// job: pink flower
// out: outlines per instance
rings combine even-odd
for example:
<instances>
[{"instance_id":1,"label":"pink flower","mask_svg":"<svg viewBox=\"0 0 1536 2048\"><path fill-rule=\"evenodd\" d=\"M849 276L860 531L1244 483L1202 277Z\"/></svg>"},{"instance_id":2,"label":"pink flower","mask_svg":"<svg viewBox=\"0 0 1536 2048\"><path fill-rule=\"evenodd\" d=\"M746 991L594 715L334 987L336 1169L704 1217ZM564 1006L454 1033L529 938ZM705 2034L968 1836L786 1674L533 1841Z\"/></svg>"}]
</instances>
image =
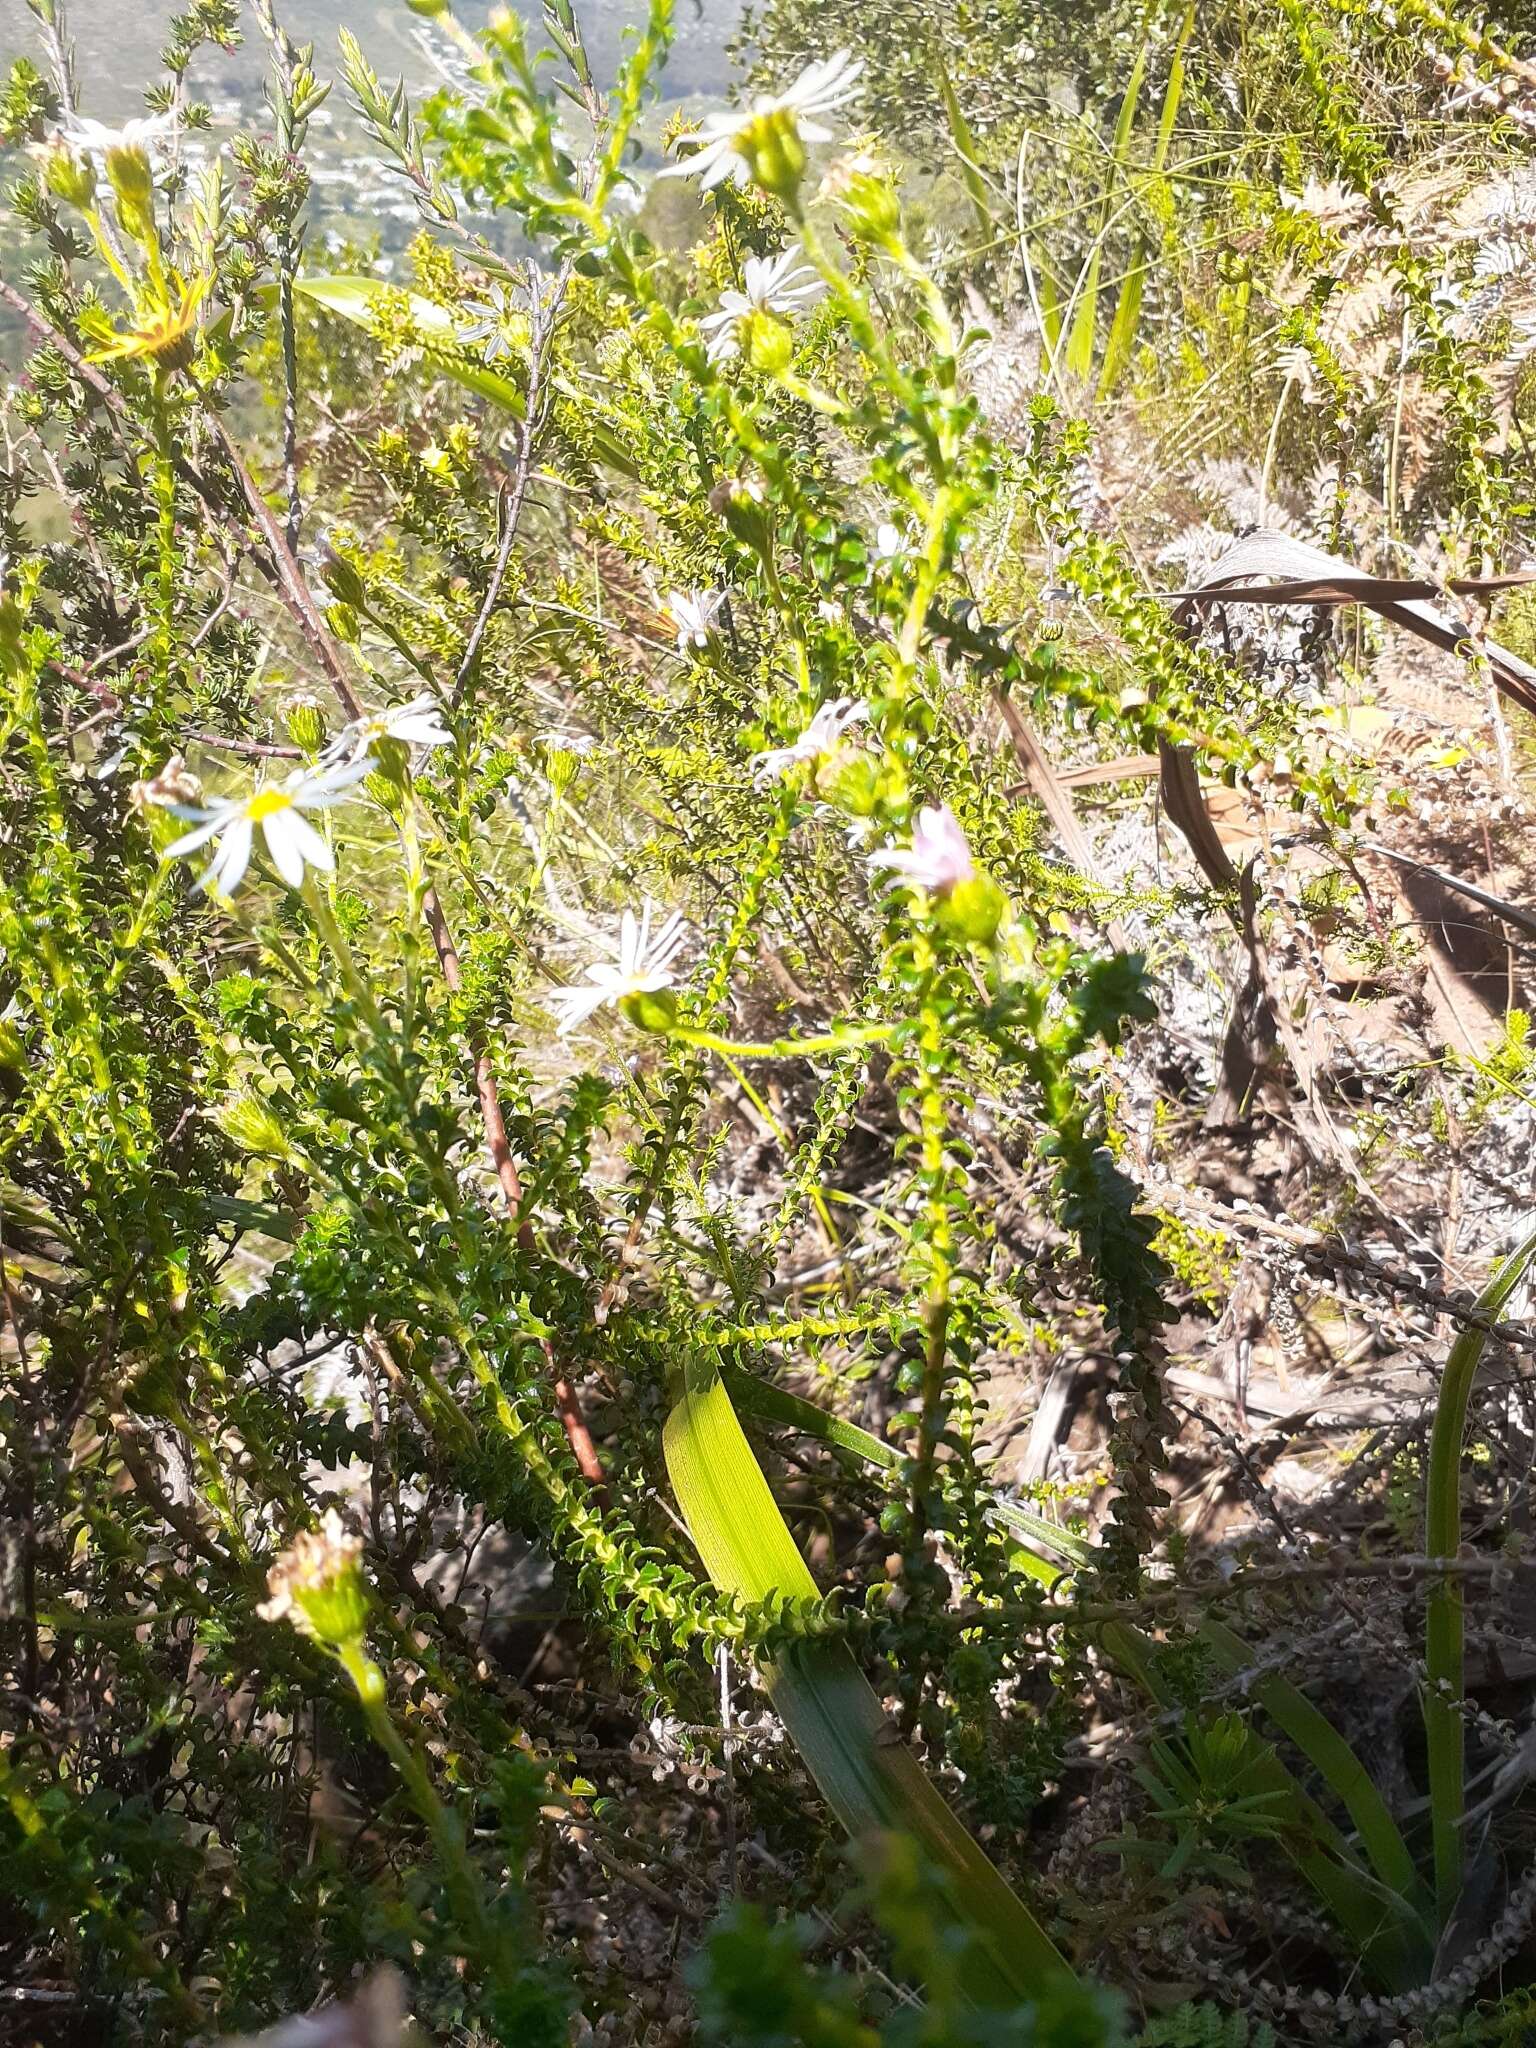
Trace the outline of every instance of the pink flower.
<instances>
[{"instance_id":1,"label":"pink flower","mask_svg":"<svg viewBox=\"0 0 1536 2048\"><path fill-rule=\"evenodd\" d=\"M919 812L909 848L886 847L869 856L870 868L891 870L907 886L943 896L959 884L973 879L976 871L966 837L948 805L923 807Z\"/></svg>"}]
</instances>

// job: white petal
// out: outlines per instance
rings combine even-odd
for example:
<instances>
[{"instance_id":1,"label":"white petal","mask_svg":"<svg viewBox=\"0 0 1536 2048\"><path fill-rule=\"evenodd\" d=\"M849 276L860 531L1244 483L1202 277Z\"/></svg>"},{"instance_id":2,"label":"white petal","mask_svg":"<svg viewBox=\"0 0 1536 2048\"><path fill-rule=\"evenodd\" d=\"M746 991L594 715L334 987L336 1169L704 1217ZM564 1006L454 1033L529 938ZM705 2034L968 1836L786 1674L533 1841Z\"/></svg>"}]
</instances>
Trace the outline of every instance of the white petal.
<instances>
[{"instance_id":1,"label":"white petal","mask_svg":"<svg viewBox=\"0 0 1536 2048\"><path fill-rule=\"evenodd\" d=\"M229 822L226 814L222 811L208 818L192 831L183 835L166 847L162 858L167 861L187 854L201 847L218 831Z\"/></svg>"},{"instance_id":2,"label":"white petal","mask_svg":"<svg viewBox=\"0 0 1536 2048\"><path fill-rule=\"evenodd\" d=\"M273 814L263 820L263 833L267 850L281 878L291 888L298 889L302 884L304 869L303 851L295 827L301 822L296 811L290 807Z\"/></svg>"},{"instance_id":3,"label":"white petal","mask_svg":"<svg viewBox=\"0 0 1536 2048\"><path fill-rule=\"evenodd\" d=\"M216 857L199 882L198 887L206 892L215 892L227 896L232 895L247 871L251 853L254 827L248 817L241 815L232 822L220 842Z\"/></svg>"},{"instance_id":4,"label":"white petal","mask_svg":"<svg viewBox=\"0 0 1536 2048\"><path fill-rule=\"evenodd\" d=\"M334 871L334 857L323 839L294 808L274 814L264 822L263 830L269 854L283 879L289 886L296 889L301 886L306 862L326 872Z\"/></svg>"}]
</instances>

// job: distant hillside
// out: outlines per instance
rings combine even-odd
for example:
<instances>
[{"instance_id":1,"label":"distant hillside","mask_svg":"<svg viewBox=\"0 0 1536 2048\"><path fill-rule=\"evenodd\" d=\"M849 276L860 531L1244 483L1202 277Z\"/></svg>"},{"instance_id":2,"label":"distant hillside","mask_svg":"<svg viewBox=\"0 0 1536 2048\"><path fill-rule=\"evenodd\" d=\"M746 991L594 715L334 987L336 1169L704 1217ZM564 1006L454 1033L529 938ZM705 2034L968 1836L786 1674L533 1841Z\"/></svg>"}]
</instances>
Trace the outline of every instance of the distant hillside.
<instances>
[{"instance_id":1,"label":"distant hillside","mask_svg":"<svg viewBox=\"0 0 1536 2048\"><path fill-rule=\"evenodd\" d=\"M154 75L167 24L181 0L74 0L68 9L71 33L77 47L83 99L100 116L124 117L136 110L144 82ZM339 26L352 28L380 72L426 85L433 73L420 41L421 21L397 0L279 0L279 16L294 37L313 39L321 73L332 69ZM670 96L721 92L727 76L725 45L741 13L740 0L703 0L697 14L692 0L679 0L680 30L666 85ZM195 75L203 96L243 99L259 86L263 64L259 38L229 56L204 56ZM624 27L644 15L644 0L589 0L577 8L596 63L603 72L611 69ZM7 59L37 47L37 24L22 0L0 0L0 55ZM490 11L486 0L462 0L457 12L467 25L479 25ZM535 17L538 7L521 0L522 12Z\"/></svg>"}]
</instances>

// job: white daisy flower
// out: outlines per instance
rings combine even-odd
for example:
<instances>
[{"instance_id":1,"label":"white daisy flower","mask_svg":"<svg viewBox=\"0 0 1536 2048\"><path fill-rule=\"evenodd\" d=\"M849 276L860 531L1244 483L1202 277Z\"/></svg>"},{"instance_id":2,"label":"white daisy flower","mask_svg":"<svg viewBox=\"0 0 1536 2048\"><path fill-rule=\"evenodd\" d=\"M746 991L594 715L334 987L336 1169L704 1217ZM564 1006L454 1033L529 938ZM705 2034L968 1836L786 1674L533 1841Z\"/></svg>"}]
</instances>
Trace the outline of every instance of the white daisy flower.
<instances>
[{"instance_id":1,"label":"white daisy flower","mask_svg":"<svg viewBox=\"0 0 1536 2048\"><path fill-rule=\"evenodd\" d=\"M702 649L708 646L715 622L725 602L725 594L717 590L696 591L687 592L670 591L666 595L666 607L677 629L677 650L685 654L692 648Z\"/></svg>"},{"instance_id":2,"label":"white daisy flower","mask_svg":"<svg viewBox=\"0 0 1536 2048\"><path fill-rule=\"evenodd\" d=\"M681 915L674 913L651 935L652 905L647 900L638 919L632 910L623 911L617 942L605 941L614 959L589 963L584 971L585 981L555 991L551 999L562 1035L574 1031L602 1007L621 1003L627 996L655 992L672 985L677 979L670 967L686 942L687 932Z\"/></svg>"},{"instance_id":3,"label":"white daisy flower","mask_svg":"<svg viewBox=\"0 0 1536 2048\"><path fill-rule=\"evenodd\" d=\"M699 144L686 159L663 170L659 176L699 176L704 190L728 180L742 186L750 182L750 168L740 144L756 122L778 113L792 116L802 141L819 143L834 140L832 132L813 117L845 107L856 95L864 66L843 49L830 58L808 65L782 94L757 97L747 109L710 114L697 138Z\"/></svg>"},{"instance_id":4,"label":"white daisy flower","mask_svg":"<svg viewBox=\"0 0 1536 2048\"><path fill-rule=\"evenodd\" d=\"M863 721L868 715L866 705L849 696L822 705L799 736L788 745L760 753L752 757L753 780L760 786L781 778L800 764L816 761L833 751L842 735L851 725Z\"/></svg>"},{"instance_id":5,"label":"white daisy flower","mask_svg":"<svg viewBox=\"0 0 1536 2048\"><path fill-rule=\"evenodd\" d=\"M177 121L174 114L167 112L156 115L134 118L115 128L87 117L73 116L63 126L61 133L66 143L103 162L110 153L121 150L147 151L154 145L168 139L176 131Z\"/></svg>"},{"instance_id":6,"label":"white daisy flower","mask_svg":"<svg viewBox=\"0 0 1536 2048\"><path fill-rule=\"evenodd\" d=\"M379 740L395 740L410 746L426 748L453 744L454 735L442 724L440 702L429 692L422 692L409 701L358 719L347 725L330 744L321 758L325 761L360 758Z\"/></svg>"},{"instance_id":7,"label":"white daisy flower","mask_svg":"<svg viewBox=\"0 0 1536 2048\"><path fill-rule=\"evenodd\" d=\"M798 261L799 251L792 246L771 257L748 256L744 265L742 290L728 289L722 294L720 309L699 321L700 330L708 337L708 358L714 364L739 353L738 328L756 313L788 315L820 293L823 283L809 267Z\"/></svg>"},{"instance_id":8,"label":"white daisy flower","mask_svg":"<svg viewBox=\"0 0 1536 2048\"><path fill-rule=\"evenodd\" d=\"M222 800L208 807L171 801L164 806L176 816L197 821L194 829L165 848L164 860L188 855L216 839L215 857L196 885L203 891L230 896L248 871L256 827L260 825L268 854L284 882L296 890L302 883L306 865L331 873L335 860L326 842L302 813L328 807L338 801L376 765L366 756L359 760L298 772L280 784L260 784L245 798Z\"/></svg>"},{"instance_id":9,"label":"white daisy flower","mask_svg":"<svg viewBox=\"0 0 1536 2048\"><path fill-rule=\"evenodd\" d=\"M925 806L920 810L909 848L886 847L869 856L870 868L891 870L905 885L936 895L944 895L961 883L973 879L976 872L966 837L949 806Z\"/></svg>"}]
</instances>

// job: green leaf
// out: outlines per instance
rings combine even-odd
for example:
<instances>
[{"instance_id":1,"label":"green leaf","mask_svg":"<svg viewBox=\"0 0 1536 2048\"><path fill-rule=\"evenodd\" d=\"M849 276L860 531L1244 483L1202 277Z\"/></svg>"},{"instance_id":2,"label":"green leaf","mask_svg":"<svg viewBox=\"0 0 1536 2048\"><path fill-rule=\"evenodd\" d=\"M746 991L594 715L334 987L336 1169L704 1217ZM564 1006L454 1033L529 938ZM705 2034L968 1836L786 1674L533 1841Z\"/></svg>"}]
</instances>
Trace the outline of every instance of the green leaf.
<instances>
[{"instance_id":1,"label":"green leaf","mask_svg":"<svg viewBox=\"0 0 1536 2048\"><path fill-rule=\"evenodd\" d=\"M1126 87L1113 138L1111 181L1105 192L1099 229L1074 291L1077 307L1065 345L1062 367L1079 379L1086 380L1091 372L1103 255L1113 216L1115 177L1125 171L1129 156L1131 136L1147 62L1147 44L1143 40Z\"/></svg>"},{"instance_id":2,"label":"green leaf","mask_svg":"<svg viewBox=\"0 0 1536 2048\"><path fill-rule=\"evenodd\" d=\"M998 231L986 182L979 165L976 144L936 41L933 50L933 59L950 134L961 166L961 174L977 220L981 247L988 247L996 240Z\"/></svg>"},{"instance_id":3,"label":"green leaf","mask_svg":"<svg viewBox=\"0 0 1536 2048\"><path fill-rule=\"evenodd\" d=\"M1403 1991L1426 1980L1435 1952L1427 1928L1394 1886L1381 1882L1354 1857L1343 1834L1304 1789L1282 1759L1271 1750L1255 1773L1258 1789L1273 1796L1283 1795L1285 1824L1278 1837L1283 1849L1349 1936L1375 1980L1390 1991ZM1104 1653L1135 1678L1160 1706L1172 1710L1181 1705L1177 1691L1165 1674L1169 1650L1132 1625L1115 1622L1100 1627L1097 1640Z\"/></svg>"},{"instance_id":4,"label":"green leaf","mask_svg":"<svg viewBox=\"0 0 1536 2048\"><path fill-rule=\"evenodd\" d=\"M1426 1687L1422 1706L1426 1732L1437 1907L1442 1928L1450 1921L1460 1897L1463 1877L1464 1763L1464 1610L1462 1585L1448 1574L1429 1594L1426 1603ZM1484 1328L1468 1327L1453 1344L1444 1372L1431 1434L1426 1489L1425 1553L1432 1558L1454 1559L1459 1549L1461 1528L1460 1467L1471 1391L1488 1336ZM1477 1299L1478 1310L1496 1319L1536 1258L1535 1230L1506 1258Z\"/></svg>"},{"instance_id":5,"label":"green leaf","mask_svg":"<svg viewBox=\"0 0 1536 2048\"><path fill-rule=\"evenodd\" d=\"M966 1831L895 1731L844 1642L808 1640L793 1645L763 1669L766 1688L830 1808L855 1840L890 1830L914 1837L943 1880L943 1894L957 1929L973 1938L961 1967L964 1989L980 2003L1023 1999L1070 1968L1034 1917ZM701 1361L691 1369L664 1429L664 1451L673 1489L707 1572L718 1589L749 1603L819 1601L818 1590L741 1428L725 1384L711 1362Z\"/></svg>"},{"instance_id":6,"label":"green leaf","mask_svg":"<svg viewBox=\"0 0 1536 2048\"><path fill-rule=\"evenodd\" d=\"M1098 389L1100 399L1108 394L1130 363L1138 329L1145 281L1151 255L1151 237L1145 231L1141 234L1132 267L1124 280L1107 344ZM1189 0L1175 49L1160 116L1151 169L1151 183L1168 188L1164 172L1183 89L1185 74L1185 53L1194 23L1194 0Z\"/></svg>"},{"instance_id":7,"label":"green leaf","mask_svg":"<svg viewBox=\"0 0 1536 2048\"><path fill-rule=\"evenodd\" d=\"M384 280L352 273L295 279L295 289L309 299L370 332L375 332L379 310L391 303L407 305L415 337L430 354L435 367L473 393L521 419L524 409L523 390L509 377L467 358L451 311L415 293L404 293Z\"/></svg>"},{"instance_id":8,"label":"green leaf","mask_svg":"<svg viewBox=\"0 0 1536 2048\"><path fill-rule=\"evenodd\" d=\"M1295 1685L1271 1673L1253 1680L1247 1689L1314 1767L1349 1814L1376 1874L1408 1903L1428 1933L1431 1902L1417 1864L1379 1790L1348 1741ZM1223 1671L1232 1674L1251 1668L1257 1654L1242 1638L1219 1622L1207 1619L1197 1632Z\"/></svg>"},{"instance_id":9,"label":"green leaf","mask_svg":"<svg viewBox=\"0 0 1536 2048\"><path fill-rule=\"evenodd\" d=\"M731 1397L742 1411L764 1421L779 1422L834 1448L847 1450L882 1470L893 1470L902 1456L893 1446L858 1426L831 1415L808 1400L744 1370L727 1366L724 1372ZM1093 1549L1085 1540L1014 1501L998 1498L991 1503L989 1513L1016 1536L1029 1560L1024 1569L1052 1584L1063 1574L1038 1552L1043 1549L1078 1567L1089 1562Z\"/></svg>"}]
</instances>

